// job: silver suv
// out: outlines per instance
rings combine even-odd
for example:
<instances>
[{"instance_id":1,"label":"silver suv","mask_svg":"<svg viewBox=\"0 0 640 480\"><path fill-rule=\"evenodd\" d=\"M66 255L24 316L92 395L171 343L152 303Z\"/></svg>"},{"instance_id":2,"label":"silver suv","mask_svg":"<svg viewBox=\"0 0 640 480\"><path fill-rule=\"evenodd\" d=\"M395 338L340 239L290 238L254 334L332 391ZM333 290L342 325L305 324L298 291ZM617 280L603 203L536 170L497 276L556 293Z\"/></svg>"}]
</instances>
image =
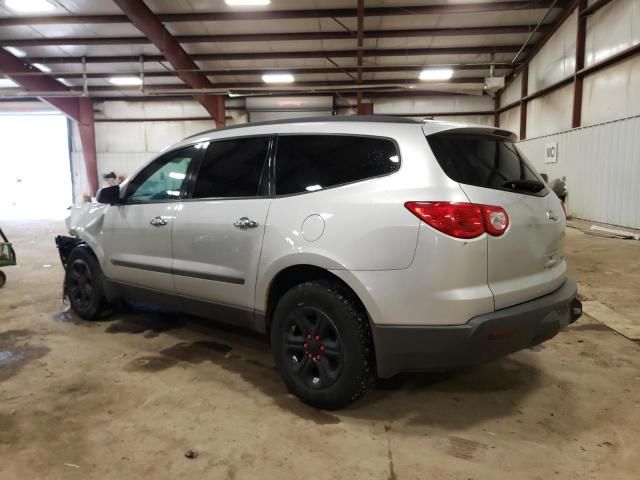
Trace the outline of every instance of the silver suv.
<instances>
[{"instance_id":1,"label":"silver suv","mask_svg":"<svg viewBox=\"0 0 640 480\"><path fill-rule=\"evenodd\" d=\"M74 309L84 319L99 319L108 306L121 299L140 301L253 329L268 335L279 373L291 391L307 403L322 408L340 408L362 396L375 377L389 377L401 371L454 368L486 361L544 342L582 314L574 280L567 278L562 250L565 225L563 205L514 145L514 134L492 127L381 117L327 117L250 124L196 134L166 150L120 186L100 190L96 204L73 207L67 225L72 236L56 238L65 270L65 290Z\"/></svg>"}]
</instances>

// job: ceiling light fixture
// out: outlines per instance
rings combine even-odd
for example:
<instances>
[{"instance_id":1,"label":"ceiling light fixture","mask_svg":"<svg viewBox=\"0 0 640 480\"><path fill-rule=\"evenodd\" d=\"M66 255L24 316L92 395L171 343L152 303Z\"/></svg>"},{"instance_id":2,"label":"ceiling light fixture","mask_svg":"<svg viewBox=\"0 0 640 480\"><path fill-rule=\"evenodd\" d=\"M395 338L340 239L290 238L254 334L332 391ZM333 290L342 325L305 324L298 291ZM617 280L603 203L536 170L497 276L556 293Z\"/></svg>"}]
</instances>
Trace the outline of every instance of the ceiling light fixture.
<instances>
[{"instance_id":1,"label":"ceiling light fixture","mask_svg":"<svg viewBox=\"0 0 640 480\"><path fill-rule=\"evenodd\" d=\"M419 79L424 81L437 80L447 80L453 77L453 70L449 68L443 68L435 69L429 68L431 69L426 69L422 70L419 76Z\"/></svg>"},{"instance_id":2,"label":"ceiling light fixture","mask_svg":"<svg viewBox=\"0 0 640 480\"><path fill-rule=\"evenodd\" d=\"M5 0L4 2L7 7L17 12L30 13L45 12L50 11L55 9L55 6L47 0Z\"/></svg>"},{"instance_id":3,"label":"ceiling light fixture","mask_svg":"<svg viewBox=\"0 0 640 480\"><path fill-rule=\"evenodd\" d=\"M289 73L272 73L270 74L264 74L262 77L263 82L268 83L293 83L295 79L293 75Z\"/></svg>"},{"instance_id":4,"label":"ceiling light fixture","mask_svg":"<svg viewBox=\"0 0 640 480\"><path fill-rule=\"evenodd\" d=\"M17 57L24 57L28 54L22 50L15 47L8 46L6 47L2 47L10 53Z\"/></svg>"},{"instance_id":5,"label":"ceiling light fixture","mask_svg":"<svg viewBox=\"0 0 640 480\"><path fill-rule=\"evenodd\" d=\"M10 88L15 87L18 85L10 79L8 78L0 78L0 88Z\"/></svg>"},{"instance_id":6,"label":"ceiling light fixture","mask_svg":"<svg viewBox=\"0 0 640 480\"><path fill-rule=\"evenodd\" d=\"M117 77L110 77L109 82L115 85L120 86L138 86L142 84L142 80L138 77L128 76L130 77L122 76Z\"/></svg>"},{"instance_id":7,"label":"ceiling light fixture","mask_svg":"<svg viewBox=\"0 0 640 480\"><path fill-rule=\"evenodd\" d=\"M45 73L49 73L51 72L51 68L43 64L39 63L33 63L32 66L33 66L41 71Z\"/></svg>"},{"instance_id":8,"label":"ceiling light fixture","mask_svg":"<svg viewBox=\"0 0 640 480\"><path fill-rule=\"evenodd\" d=\"M272 2L269 0L225 0L225 3L229 6L263 6L268 5Z\"/></svg>"}]
</instances>

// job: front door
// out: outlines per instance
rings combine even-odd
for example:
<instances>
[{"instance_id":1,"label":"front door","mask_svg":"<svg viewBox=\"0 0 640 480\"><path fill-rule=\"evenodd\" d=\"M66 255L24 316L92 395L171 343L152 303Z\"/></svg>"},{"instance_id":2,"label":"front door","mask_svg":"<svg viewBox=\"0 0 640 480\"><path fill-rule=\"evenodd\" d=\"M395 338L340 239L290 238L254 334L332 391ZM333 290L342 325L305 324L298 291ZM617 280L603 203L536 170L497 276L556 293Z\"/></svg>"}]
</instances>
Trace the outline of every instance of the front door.
<instances>
[{"instance_id":1,"label":"front door","mask_svg":"<svg viewBox=\"0 0 640 480\"><path fill-rule=\"evenodd\" d=\"M185 182L193 161L204 151L199 144L170 152L160 157L148 165L126 186L122 203L109 208L105 216L103 228L105 255L105 273L107 277L119 283L166 292L173 292L174 288L171 270L172 262L172 233L176 211L179 207Z\"/></svg>"},{"instance_id":2,"label":"front door","mask_svg":"<svg viewBox=\"0 0 640 480\"><path fill-rule=\"evenodd\" d=\"M176 291L189 305L188 299L243 310L250 315L253 311L257 268L270 204L267 188L267 176L271 137L262 137L248 137L211 142L196 176L191 198L185 199L176 214L173 236L173 268ZM212 306L208 306L209 313L216 309Z\"/></svg>"}]
</instances>

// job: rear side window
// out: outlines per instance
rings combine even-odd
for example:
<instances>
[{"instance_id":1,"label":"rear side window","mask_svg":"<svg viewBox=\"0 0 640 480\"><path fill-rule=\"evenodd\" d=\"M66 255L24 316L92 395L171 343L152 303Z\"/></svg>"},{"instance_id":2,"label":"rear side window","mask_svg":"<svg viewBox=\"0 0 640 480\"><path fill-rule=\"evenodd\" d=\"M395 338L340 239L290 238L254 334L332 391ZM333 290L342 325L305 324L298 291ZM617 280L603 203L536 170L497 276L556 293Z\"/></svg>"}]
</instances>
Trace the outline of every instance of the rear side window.
<instances>
[{"instance_id":1,"label":"rear side window","mask_svg":"<svg viewBox=\"0 0 640 480\"><path fill-rule=\"evenodd\" d=\"M214 141L208 148L197 176L192 198L227 197L237 197L258 196L261 178L267 156L270 137L248 137L228 140Z\"/></svg>"},{"instance_id":2,"label":"rear side window","mask_svg":"<svg viewBox=\"0 0 640 480\"><path fill-rule=\"evenodd\" d=\"M443 133L427 137L431 149L444 172L453 180L463 184L500 189L538 195L546 195L547 191L545 185L537 174L531 168L522 154L511 141L503 137L490 135L455 133Z\"/></svg>"},{"instance_id":3,"label":"rear side window","mask_svg":"<svg viewBox=\"0 0 640 480\"><path fill-rule=\"evenodd\" d=\"M362 180L392 173L400 167L399 153L394 142L385 138L340 135L287 135L278 137L276 165L276 194L283 195L314 191L334 186Z\"/></svg>"}]
</instances>

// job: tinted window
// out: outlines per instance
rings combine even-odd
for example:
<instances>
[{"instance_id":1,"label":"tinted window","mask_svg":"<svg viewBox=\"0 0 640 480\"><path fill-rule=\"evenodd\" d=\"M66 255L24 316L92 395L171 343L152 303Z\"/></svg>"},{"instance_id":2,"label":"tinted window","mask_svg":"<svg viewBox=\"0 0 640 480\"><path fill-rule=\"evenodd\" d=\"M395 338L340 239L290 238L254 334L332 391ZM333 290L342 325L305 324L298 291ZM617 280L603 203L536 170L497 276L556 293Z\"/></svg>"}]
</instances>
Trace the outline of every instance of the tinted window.
<instances>
[{"instance_id":1,"label":"tinted window","mask_svg":"<svg viewBox=\"0 0 640 480\"><path fill-rule=\"evenodd\" d=\"M460 183L477 186L519 191L525 193L546 194L546 189L541 180L527 163L524 157L512 142L502 137L488 135L470 134L446 133L433 135L428 137L429 144L437 160L444 171L452 180Z\"/></svg>"},{"instance_id":2,"label":"tinted window","mask_svg":"<svg viewBox=\"0 0 640 480\"><path fill-rule=\"evenodd\" d=\"M245 138L212 142L208 149L197 177L192 198L257 196L259 188L260 181L268 151L269 137L252 138Z\"/></svg>"},{"instance_id":3,"label":"tinted window","mask_svg":"<svg viewBox=\"0 0 640 480\"><path fill-rule=\"evenodd\" d=\"M280 195L312 191L391 173L397 170L400 164L399 155L395 145L391 140L371 137L328 135L293 135L278 137L276 168L276 193Z\"/></svg>"},{"instance_id":4,"label":"tinted window","mask_svg":"<svg viewBox=\"0 0 640 480\"><path fill-rule=\"evenodd\" d=\"M141 203L179 199L191 160L199 153L199 146L191 146L168 154L157 159L139 173L137 177L133 179L127 190L127 200L132 202Z\"/></svg>"}]
</instances>

